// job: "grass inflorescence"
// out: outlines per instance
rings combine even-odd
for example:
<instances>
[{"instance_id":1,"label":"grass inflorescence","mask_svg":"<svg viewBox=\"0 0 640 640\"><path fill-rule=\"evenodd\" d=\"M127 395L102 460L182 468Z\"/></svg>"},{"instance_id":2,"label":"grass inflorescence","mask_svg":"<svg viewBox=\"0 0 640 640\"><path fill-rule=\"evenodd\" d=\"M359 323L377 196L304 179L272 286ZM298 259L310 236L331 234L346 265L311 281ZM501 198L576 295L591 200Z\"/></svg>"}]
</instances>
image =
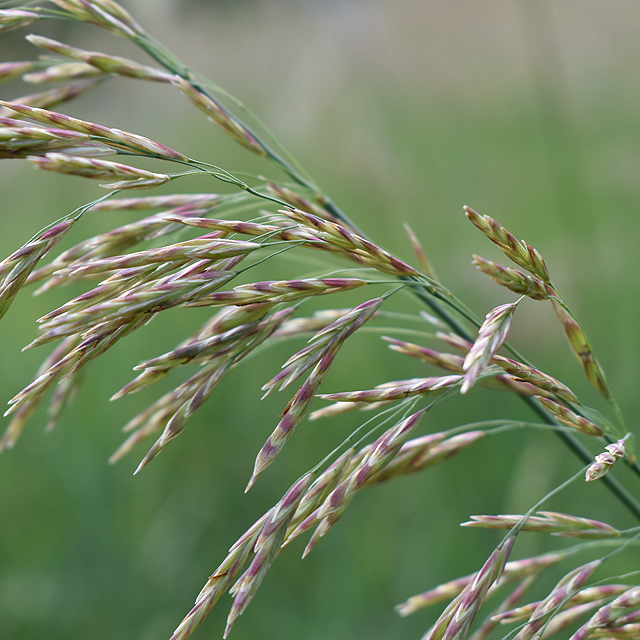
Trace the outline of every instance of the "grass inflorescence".
<instances>
[{"instance_id":1,"label":"grass inflorescence","mask_svg":"<svg viewBox=\"0 0 640 640\"><path fill-rule=\"evenodd\" d=\"M67 85L0 102L0 159L25 160L37 169L98 180L110 193L35 234L0 263L0 316L5 314L20 291L37 282L40 293L71 282L85 290L39 319L41 333L28 347L56 344L28 385L10 400L11 420L0 442L0 449L14 447L24 426L53 386L56 390L49 402L50 429L80 385L85 367L158 315L170 309L207 308L211 316L191 335L181 335L175 347L136 366L137 376L113 396L114 400L154 385L170 373L197 368L127 423L127 438L110 459L115 462L145 441L153 442L135 471L140 472L186 428L229 373L245 364L254 353L278 342L307 339L262 386L263 397L299 383L275 424L265 424L267 436L247 477L248 492L277 459L303 420L333 417L352 410L368 410L371 416L352 435L336 442L333 451L319 453L317 466L291 481L289 490L233 544L170 639L186 640L225 592L233 597L224 638L250 603L276 557L293 539L312 531L304 552L306 556L346 513L351 502L369 487L433 467L485 437L512 429L508 420L493 432L467 424L434 433L423 419L432 407L454 401L477 385L494 387L523 399L544 423L584 458L587 482L602 479L639 519L640 505L619 486L611 468L621 459L637 474L633 444L585 331L560 295L540 251L515 236L494 219L464 206L466 217L516 265L508 267L474 254L472 264L496 283L519 297L488 309L482 322L440 281L417 235L406 228L416 267L371 240L279 147L248 126L195 74L152 37L125 9L111 0L58 0L0 11L0 31L59 18L88 23L135 44L152 59L149 64L32 35L28 41L57 57L0 63L0 81L19 77L36 86L63 81ZM591 539L591 550L604 538L616 538L622 552L635 534L604 522L557 511L539 511L544 498L526 514L473 515L465 525L509 531L479 570L413 597L397 609L402 616L444 599L451 602L424 637L430 639L487 638L503 623L521 624L510 636L525 640L581 623L573 638L622 633L636 627L639 586L591 586L591 575L606 564L608 549L597 560L573 562L583 548L516 560L510 559L519 533L528 531ZM160 83L183 96L232 139L284 177L242 179L216 165L138 134L69 116L52 108L114 76ZM385 322L384 333L393 334L393 304L402 296L410 298L423 340L410 343L394 335L383 336L391 350L440 373L382 382L369 389L319 392L355 334L372 339L370 328ZM507 340L525 299L551 307L587 379L608 403L611 420L588 407L565 383L544 372L520 355ZM89 238L52 257L53 250L68 231L82 226L84 215L130 212L133 221ZM150 189L199 173L232 189L231 193L205 192L130 197L129 189ZM269 267L290 252L314 255L315 271L265 280L252 277L258 265ZM521 605L530 587L549 566L575 562L545 598ZM493 594L515 583L513 591L482 621L475 620ZM137 160L152 160L164 167L162 174L136 167ZM583 451L594 437L597 457ZM340 307L329 302L339 294Z\"/></svg>"}]
</instances>

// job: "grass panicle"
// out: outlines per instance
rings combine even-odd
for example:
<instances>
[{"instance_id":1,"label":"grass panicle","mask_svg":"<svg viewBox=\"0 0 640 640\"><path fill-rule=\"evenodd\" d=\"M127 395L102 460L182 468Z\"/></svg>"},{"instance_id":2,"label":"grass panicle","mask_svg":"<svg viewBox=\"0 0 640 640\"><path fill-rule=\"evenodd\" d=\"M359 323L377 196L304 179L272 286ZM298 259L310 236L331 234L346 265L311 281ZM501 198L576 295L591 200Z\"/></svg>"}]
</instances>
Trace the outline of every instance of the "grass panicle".
<instances>
[{"instance_id":1,"label":"grass panicle","mask_svg":"<svg viewBox=\"0 0 640 640\"><path fill-rule=\"evenodd\" d=\"M35 293L63 294L65 284L74 290L39 319L40 333L24 349L54 344L30 382L9 401L10 422L0 441L0 450L12 448L41 403L48 406L48 430L56 423L82 383L88 365L166 311L203 316L195 330L177 321L175 341L141 357L131 380L111 396L112 401L175 379L124 425L124 440L109 460L115 462L151 437L152 444L134 472L139 472L185 430L235 369L294 344L258 384L265 397L300 383L254 459L246 491L267 471L303 420L336 419L351 410L356 425L318 453L312 469L302 469L266 504L273 505L241 535L206 583L170 640L186 640L226 592L233 598L223 634L227 637L254 597L279 552L306 533L305 557L344 515L356 495L402 476L418 473L428 483L428 470L487 437L524 429L534 437L543 429L554 430L585 466L587 483L597 478L639 520L640 504L615 478L621 465L640 475L624 420L582 326L555 289L541 253L490 217L465 206L465 216L515 264L514 268L474 255L473 264L499 286L521 297L495 306L482 321L439 280L422 242L409 226L404 226L417 269L366 235L240 103L184 65L114 0L54 0L52 5L36 1L0 10L0 32L58 18L91 25L123 39L146 56L144 61L81 48L35 33L26 40L49 54L34 61L0 61L0 82L21 80L42 90L0 103L0 157L44 170L100 181L109 192L53 222L0 262L0 318L6 313L18 294L36 284ZM519 623L509 638L527 640L581 625L571 638L637 636L639 587L613 583L586 584L610 553L628 553L637 531L558 511L540 511L542 503L582 476L583 470L548 493L524 515L475 515L462 526L509 530L479 570L413 596L395 608L402 617L433 604L449 601L424 640L483 640L495 636L498 624ZM234 175L219 165L215 143L211 158L194 158L143 135L68 115L52 109L118 77L157 83L156 89L179 93L229 137L261 163L259 169ZM539 369L507 341L516 308L524 298L550 302L589 382L606 398L612 419L587 406L565 383ZM476 385L514 394L541 422L511 417L444 426L424 417L431 407L457 401ZM394 372L372 389L353 381L356 392L333 386L340 360L353 357L352 347L411 356L397 363L408 371ZM509 560L521 530L588 539L578 545L527 558ZM111 217L125 220L67 243L56 256L53 251L70 230L81 234L90 215L106 225ZM222 190L182 193L183 178L196 174ZM550 593L542 573L562 562L572 565ZM179 171L154 172L128 164L134 158L177 165ZM164 193L131 197L119 191L160 187ZM532 587L548 596L522 605ZM234 447L247 435L239 419ZM600 439L596 456L582 442ZM509 402L495 401L495 411L512 411ZM583 553L604 550L598 559L587 562ZM498 602L485 610L485 602L500 592ZM123 163L102 156L127 156ZM318 408L316 399L333 403Z\"/></svg>"}]
</instances>

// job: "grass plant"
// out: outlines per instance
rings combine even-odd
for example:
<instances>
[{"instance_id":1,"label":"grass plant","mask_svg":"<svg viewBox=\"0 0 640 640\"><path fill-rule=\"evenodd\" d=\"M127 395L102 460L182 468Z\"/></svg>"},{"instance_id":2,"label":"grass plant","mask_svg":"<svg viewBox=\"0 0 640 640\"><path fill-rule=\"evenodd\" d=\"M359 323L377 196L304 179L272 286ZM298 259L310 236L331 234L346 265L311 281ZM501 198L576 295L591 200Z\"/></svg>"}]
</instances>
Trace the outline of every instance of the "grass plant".
<instances>
[{"instance_id":1,"label":"grass plant","mask_svg":"<svg viewBox=\"0 0 640 640\"><path fill-rule=\"evenodd\" d=\"M610 559L622 553L633 559L640 531L570 513L543 508L547 501L561 499L568 486L597 481L638 520L640 505L616 477L617 467L627 466L635 483L640 475L631 435L584 329L559 293L540 251L514 235L493 218L464 205L465 216L479 230L478 247L491 240L515 267L473 255L473 264L501 288L507 301L485 310L483 320L439 280L418 237L407 228L413 260L395 256L353 222L259 124L247 125L237 102L182 63L113 0L56 0L52 2L6 3L0 13L0 31L60 20L88 23L135 44L147 58L144 63L103 52L88 51L37 35L27 39L46 54L36 60L0 62L0 80L20 77L44 90L0 102L0 158L27 162L37 169L97 180L106 192L71 212L57 212L46 229L30 230L31 238L0 263L0 315L6 315L17 295L36 284L40 294L69 284L80 292L39 319L40 335L25 348L53 347L31 381L9 401L9 423L0 441L0 450L19 446L19 436L40 404L48 403L51 429L81 385L86 366L169 310L206 309L210 315L193 334L179 333L175 347L136 365L136 377L113 395L116 400L178 375L181 380L125 424L126 439L110 459L114 463L146 441L148 449L135 471L140 473L185 430L231 372L249 366L255 354L285 345L290 353L279 372L263 382L263 397L289 389L278 420L264 425L266 437L247 476L246 492L261 483L269 485L269 471L292 438L304 439L303 421L339 420L348 411L362 416L358 427L318 454L315 466L287 480L289 488L233 544L206 581L193 606L176 625L170 640L186 640L227 592L233 598L224 632L225 639L253 599L273 563L296 537L307 535L304 558L370 488L442 464L456 465L455 455L482 439L524 429L557 433L557 447L568 446L585 466L521 514L473 514L464 526L507 530L483 565L458 578L410 598L396 609L402 617L439 602L449 601L437 621L424 633L424 640L565 637L638 637L640 591L634 563L625 577L607 571ZM188 99L208 120L248 152L261 158L268 176L240 176L221 167L220 157L198 158L141 135L63 114L59 105L118 76L158 83ZM552 307L567 340L566 357L575 359L607 409L595 411L563 382L539 369L509 341L510 328L528 302ZM370 388L327 390L329 376L355 334L407 358L407 369L425 368L422 376L384 381ZM525 403L530 420L504 415L500 421L468 423L435 432L425 419L434 407L454 403L477 386L493 387ZM55 252L56 246L93 214L130 213L130 222ZM586 540L540 556L518 558L518 536L525 531ZM207 180L213 191L180 192L184 179L197 175ZM534 598L549 567L560 570L561 580ZM313 273L286 260L291 255L310 257ZM259 274L285 266L290 272L265 281ZM412 313L397 312L397 301L411 305ZM162 186L161 195L137 195ZM65 83L52 91L50 82Z\"/></svg>"}]
</instances>

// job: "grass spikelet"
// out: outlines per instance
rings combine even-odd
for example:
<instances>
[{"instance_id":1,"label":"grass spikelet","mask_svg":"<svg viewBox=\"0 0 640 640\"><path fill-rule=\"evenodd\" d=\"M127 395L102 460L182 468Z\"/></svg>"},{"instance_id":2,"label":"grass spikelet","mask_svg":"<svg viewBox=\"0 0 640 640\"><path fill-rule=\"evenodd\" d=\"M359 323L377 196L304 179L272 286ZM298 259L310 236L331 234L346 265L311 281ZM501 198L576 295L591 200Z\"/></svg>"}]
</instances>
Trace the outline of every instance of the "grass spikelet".
<instances>
[{"instance_id":1,"label":"grass spikelet","mask_svg":"<svg viewBox=\"0 0 640 640\"><path fill-rule=\"evenodd\" d=\"M353 498L368 482L372 478L388 464L400 450L407 438L420 422L427 409L423 409L409 416L384 433L368 447L366 453L361 460L349 473L331 492L318 509L316 515L318 526L304 552L303 557L309 553L318 541L340 518Z\"/></svg>"},{"instance_id":2,"label":"grass spikelet","mask_svg":"<svg viewBox=\"0 0 640 640\"><path fill-rule=\"evenodd\" d=\"M438 281L438 278L433 266L426 253L420 241L409 225L405 223L404 228L412 248L416 257L417 262L423 274L432 280Z\"/></svg>"},{"instance_id":3,"label":"grass spikelet","mask_svg":"<svg viewBox=\"0 0 640 640\"><path fill-rule=\"evenodd\" d=\"M10 117L14 118L25 117L26 113L16 114L16 110L8 106L10 104L19 104L23 107L28 108L28 107L41 109L45 109L70 100L93 88L100 79L98 78L90 78L71 83L65 86L16 98L13 103L6 103L0 100L0 117Z\"/></svg>"},{"instance_id":4,"label":"grass spikelet","mask_svg":"<svg viewBox=\"0 0 640 640\"><path fill-rule=\"evenodd\" d=\"M605 398L610 399L611 397L603 372L599 364L595 358L586 336L581 326L563 303L556 298L551 298L551 302L556 315L560 321L572 351L582 366L587 378L591 383Z\"/></svg>"},{"instance_id":5,"label":"grass spikelet","mask_svg":"<svg viewBox=\"0 0 640 640\"><path fill-rule=\"evenodd\" d=\"M538 251L523 241L519 241L495 220L487 215L482 216L469 207L465 205L463 208L468 219L502 250L505 255L518 265L541 279L544 284L550 284L550 277L544 261Z\"/></svg>"},{"instance_id":6,"label":"grass spikelet","mask_svg":"<svg viewBox=\"0 0 640 640\"><path fill-rule=\"evenodd\" d=\"M104 143L117 149L132 150L139 152L140 154L187 162L188 158L182 154L164 145L155 142L143 136L85 121L52 111L22 103L4 101L0 99L0 105L25 117L63 129L85 133L98 138Z\"/></svg>"},{"instance_id":7,"label":"grass spikelet","mask_svg":"<svg viewBox=\"0 0 640 640\"><path fill-rule=\"evenodd\" d=\"M279 210L279 213L313 230L315 235L329 244L341 249L354 258L368 266L385 273L398 276L416 276L420 275L413 267L399 260L381 248L340 224L335 223L297 209Z\"/></svg>"},{"instance_id":8,"label":"grass spikelet","mask_svg":"<svg viewBox=\"0 0 640 640\"><path fill-rule=\"evenodd\" d=\"M251 558L256 540L270 512L268 512L249 528L231 547L227 556L209 578L197 598L194 606L173 633L170 640L185 640L190 637L195 628L201 623L215 605L222 595L226 593L247 564Z\"/></svg>"},{"instance_id":9,"label":"grass spikelet","mask_svg":"<svg viewBox=\"0 0 640 640\"><path fill-rule=\"evenodd\" d=\"M553 414L560 422L581 432L593 436L600 436L604 435L604 431L597 425L584 417L577 414L564 405L554 400L540 396L536 396L544 408Z\"/></svg>"},{"instance_id":10,"label":"grass spikelet","mask_svg":"<svg viewBox=\"0 0 640 640\"><path fill-rule=\"evenodd\" d=\"M171 179L169 175L155 173L133 167L125 164L91 158L81 157L52 152L41 156L30 156L26 159L33 164L36 168L95 179L116 179L120 181L99 185L104 188L111 189L144 188L157 186L167 182Z\"/></svg>"},{"instance_id":11,"label":"grass spikelet","mask_svg":"<svg viewBox=\"0 0 640 640\"><path fill-rule=\"evenodd\" d=\"M290 521L313 479L313 474L309 473L291 487L279 503L268 513L254 546L254 558L248 568L231 589L234 600L228 619L223 638L227 638L236 620L244 611L255 594L275 557L279 552Z\"/></svg>"},{"instance_id":12,"label":"grass spikelet","mask_svg":"<svg viewBox=\"0 0 640 640\"><path fill-rule=\"evenodd\" d=\"M494 617L504 611L511 609L521 601L529 590L535 581L535 576L529 576L523 580L501 604L490 614L486 617L482 624L474 634L468 640L485 640L500 622Z\"/></svg>"},{"instance_id":13,"label":"grass spikelet","mask_svg":"<svg viewBox=\"0 0 640 640\"><path fill-rule=\"evenodd\" d=\"M499 545L489 557L483 566L473 577L462 591L444 611L431 629L424 635L424 640L462 640L466 635L480 607L484 601L488 590L501 576L515 540L515 536L510 536Z\"/></svg>"},{"instance_id":14,"label":"grass spikelet","mask_svg":"<svg viewBox=\"0 0 640 640\"><path fill-rule=\"evenodd\" d=\"M21 75L29 72L35 69L37 65L32 61L16 61L12 62L8 62L0 63L0 83L10 80Z\"/></svg>"},{"instance_id":15,"label":"grass spikelet","mask_svg":"<svg viewBox=\"0 0 640 640\"><path fill-rule=\"evenodd\" d=\"M26 74L22 76L23 81L34 84L38 84L52 82L58 82L83 79L88 78L94 78L102 76L104 72L90 64L82 62L63 62L65 63L52 64L43 70Z\"/></svg>"},{"instance_id":16,"label":"grass spikelet","mask_svg":"<svg viewBox=\"0 0 640 640\"><path fill-rule=\"evenodd\" d=\"M296 427L307 413L315 397L317 391L333 361L337 353L337 348L328 351L322 356L298 391L286 407L278 424L257 455L254 465L254 469L245 490L247 492L280 452Z\"/></svg>"},{"instance_id":17,"label":"grass spikelet","mask_svg":"<svg viewBox=\"0 0 640 640\"><path fill-rule=\"evenodd\" d=\"M621 535L620 531L605 523L593 520L550 511L540 511L538 515L530 516L520 530L535 531L550 533L561 536L595 539L617 537ZM495 516L479 515L473 515L470 522L464 522L460 526L499 529L511 529L523 520L523 515L499 515Z\"/></svg>"},{"instance_id":18,"label":"grass spikelet","mask_svg":"<svg viewBox=\"0 0 640 640\"><path fill-rule=\"evenodd\" d=\"M237 142L251 151L264 157L268 154L265 149L248 129L228 112L219 102L183 78L178 76L171 80L175 86L198 108L209 116L209 119L217 125Z\"/></svg>"},{"instance_id":19,"label":"grass spikelet","mask_svg":"<svg viewBox=\"0 0 640 640\"><path fill-rule=\"evenodd\" d=\"M145 34L143 29L123 7L111 0L52 0L55 4L64 9L82 21L96 25L116 35L134 38Z\"/></svg>"},{"instance_id":20,"label":"grass spikelet","mask_svg":"<svg viewBox=\"0 0 640 640\"><path fill-rule=\"evenodd\" d=\"M277 303L293 301L315 295L324 295L340 291L345 291L366 285L367 281L354 278L308 278L299 280L283 281L264 281L239 286L230 291L218 292L205 296L185 306L241 305L263 302Z\"/></svg>"},{"instance_id":21,"label":"grass spikelet","mask_svg":"<svg viewBox=\"0 0 640 640\"><path fill-rule=\"evenodd\" d=\"M516 366L520 364L497 355L492 358L491 362L503 366L506 370L508 362L514 362L509 372L513 375L500 374L480 379L479 383L482 385L516 392L520 395L530 395L543 394L549 388L555 388L568 399L577 400L567 387L553 378L526 365ZM390 343L390 349L419 359L454 373L464 374L464 357L452 354L441 352L411 343L384 336L382 338ZM532 375L538 384L531 384L525 381L527 375ZM472 343L466 343L464 350L466 355ZM456 347L463 347L459 342ZM522 375L517 377L516 372Z\"/></svg>"},{"instance_id":22,"label":"grass spikelet","mask_svg":"<svg viewBox=\"0 0 640 640\"><path fill-rule=\"evenodd\" d=\"M519 632L513 640L529 640L534 637L552 615L558 606L562 603L566 601L579 591L593 573L601 564L602 560L596 560L577 568L562 578L550 593L535 609L531 615L528 622Z\"/></svg>"},{"instance_id":23,"label":"grass spikelet","mask_svg":"<svg viewBox=\"0 0 640 640\"><path fill-rule=\"evenodd\" d=\"M326 497L354 466L355 451L352 447L344 453L321 474L314 481L302 498L289 524L285 538L282 545L283 548L289 544L298 536L317 524L317 509Z\"/></svg>"},{"instance_id":24,"label":"grass spikelet","mask_svg":"<svg viewBox=\"0 0 640 640\"><path fill-rule=\"evenodd\" d=\"M25 27L42 17L36 12L18 9L8 9L4 10L0 10L0 32L5 32L13 29Z\"/></svg>"},{"instance_id":25,"label":"grass spikelet","mask_svg":"<svg viewBox=\"0 0 640 640\"><path fill-rule=\"evenodd\" d=\"M6 448L13 448L27 421L39 405L44 396L41 394L34 400L21 406L15 413L5 432L0 440L0 452ZM36 373L33 379L38 379L57 363L78 345L79 341L79 336L73 336L61 342L41 364ZM53 398L50 408L50 414L53 421L58 414L61 408L60 403L64 403L68 396L65 389L64 397ZM71 381L71 377L66 380Z\"/></svg>"},{"instance_id":26,"label":"grass spikelet","mask_svg":"<svg viewBox=\"0 0 640 640\"><path fill-rule=\"evenodd\" d=\"M342 343L370 319L377 311L385 300L380 297L368 301L351 309L332 323L321 328L309 341L309 346L290 357L282 367L282 371L263 386L262 390L266 392L264 397L277 387L281 391L302 375L313 366L330 350L339 348Z\"/></svg>"},{"instance_id":27,"label":"grass spikelet","mask_svg":"<svg viewBox=\"0 0 640 640\"><path fill-rule=\"evenodd\" d=\"M462 591L474 578L476 574L474 573L440 585L430 590L412 597L405 602L396 606L396 610L402 616L406 616L420 609L445 600L457 597ZM554 553L536 556L522 560L510 561L505 564L502 575L499 580L490 590L499 589L502 585L529 577L534 577L546 568L562 561L565 557L565 553Z\"/></svg>"},{"instance_id":28,"label":"grass spikelet","mask_svg":"<svg viewBox=\"0 0 640 640\"><path fill-rule=\"evenodd\" d=\"M46 265L33 271L27 281L27 285L49 278L38 290L36 294L61 284L65 284L81 276L73 269L69 268L72 264L78 266L104 258L116 255L144 241L157 239L175 232L178 228L176 224L167 222L162 214L155 214L88 239L68 249ZM193 214L189 209L182 211L180 215L186 217ZM178 211L174 209L173 218L178 219ZM122 273L118 280L123 280Z\"/></svg>"},{"instance_id":29,"label":"grass spikelet","mask_svg":"<svg viewBox=\"0 0 640 640\"><path fill-rule=\"evenodd\" d=\"M212 193L191 193L189 194L178 194L154 196L144 196L131 198L109 199L92 205L90 211L139 210L158 208L170 208L174 211L165 211L166 215L175 215L179 212L178 207L185 207L184 211L199 210L207 210L213 208L219 204L222 196Z\"/></svg>"},{"instance_id":30,"label":"grass spikelet","mask_svg":"<svg viewBox=\"0 0 640 640\"><path fill-rule=\"evenodd\" d=\"M62 238L75 223L75 219L69 219L55 225L37 236L0 263L0 318L7 312L15 297L39 262Z\"/></svg>"},{"instance_id":31,"label":"grass spikelet","mask_svg":"<svg viewBox=\"0 0 640 640\"><path fill-rule=\"evenodd\" d=\"M441 352L411 343L382 335L382 339L388 342L391 350L408 355L455 373L464 373L463 364L465 359L460 356Z\"/></svg>"},{"instance_id":32,"label":"grass spikelet","mask_svg":"<svg viewBox=\"0 0 640 640\"><path fill-rule=\"evenodd\" d=\"M117 393L114 398L137 390L154 382L174 367L194 359L202 364L201 369L178 388L164 396L162 402L156 403L152 411L147 410L137 419L126 425L125 430L137 429L113 455L112 460L116 460L147 436L162 429L162 433L138 467L136 473L149 463L167 444L184 430L195 413L200 408L234 364L244 357L270 337L273 333L293 312L293 308L283 309L270 315L265 315L269 308L267 304L260 309L252 308L245 318L257 314L261 318L235 326L220 334L217 340L196 338L180 348L155 360L143 364L143 373ZM216 329L215 321L202 332ZM243 315L237 314L236 321ZM217 327L225 326L218 322Z\"/></svg>"},{"instance_id":33,"label":"grass spikelet","mask_svg":"<svg viewBox=\"0 0 640 640\"><path fill-rule=\"evenodd\" d=\"M122 57L109 55L98 52L87 51L70 46L52 39L34 35L29 35L26 39L37 47L71 58L78 60L104 73L153 81L168 83L174 79L173 75Z\"/></svg>"},{"instance_id":34,"label":"grass spikelet","mask_svg":"<svg viewBox=\"0 0 640 640\"><path fill-rule=\"evenodd\" d=\"M473 385L481 373L489 364L496 353L506 340L512 317L516 307L517 303L509 303L495 308L488 313L479 330L477 339L469 350L464 360L463 367L465 371L464 381L460 390L462 394L466 393Z\"/></svg>"},{"instance_id":35,"label":"grass spikelet","mask_svg":"<svg viewBox=\"0 0 640 640\"><path fill-rule=\"evenodd\" d=\"M549 392L568 402L579 402L574 393L565 385L551 376L541 371L523 363L498 355L494 355L491 362L503 368L508 374L518 379L528 383L539 389Z\"/></svg>"},{"instance_id":36,"label":"grass spikelet","mask_svg":"<svg viewBox=\"0 0 640 640\"><path fill-rule=\"evenodd\" d=\"M208 218L195 218L176 220L184 225L252 236L265 236L286 241L302 243L306 246L329 251L337 249L313 236L307 229L298 227L294 228L288 227L282 228L278 226L231 220L223 220ZM172 215L167 215L166 220L173 221Z\"/></svg>"},{"instance_id":37,"label":"grass spikelet","mask_svg":"<svg viewBox=\"0 0 640 640\"><path fill-rule=\"evenodd\" d=\"M486 259L474 254L472 262L481 272L489 276L496 283L507 288L515 293L537 300L546 300L553 292L543 281L536 277L525 273L517 269L506 267Z\"/></svg>"},{"instance_id":38,"label":"grass spikelet","mask_svg":"<svg viewBox=\"0 0 640 640\"><path fill-rule=\"evenodd\" d=\"M85 134L57 129L47 129L42 126L9 126L0 128L0 158L24 158L49 152L64 152L68 151L83 156L110 155L114 153L112 149L99 143L91 142L91 137Z\"/></svg>"},{"instance_id":39,"label":"grass spikelet","mask_svg":"<svg viewBox=\"0 0 640 640\"><path fill-rule=\"evenodd\" d=\"M213 261L247 255L261 248L260 244L235 240L220 239L215 235L206 235L195 239L169 245L156 249L150 249L119 256L113 256L87 261L83 264L74 264L56 271L56 275L61 278L68 277L79 278L152 265L165 265L171 263L186 264L190 261L208 260Z\"/></svg>"},{"instance_id":40,"label":"grass spikelet","mask_svg":"<svg viewBox=\"0 0 640 640\"><path fill-rule=\"evenodd\" d=\"M606 475L618 459L623 458L625 454L626 446L625 439L621 439L614 443L605 446L606 451L597 455L594 462L588 468L585 475L585 480L588 482L596 480Z\"/></svg>"},{"instance_id":41,"label":"grass spikelet","mask_svg":"<svg viewBox=\"0 0 640 640\"><path fill-rule=\"evenodd\" d=\"M292 207L330 221L339 223L342 221L324 208L308 199L301 196L290 189L274 183L267 184L267 190L271 195L291 205Z\"/></svg>"},{"instance_id":42,"label":"grass spikelet","mask_svg":"<svg viewBox=\"0 0 640 640\"><path fill-rule=\"evenodd\" d=\"M462 433L446 438L444 433L435 433L407 442L391 462L371 478L368 484L375 484L403 475L419 472L436 464L452 456L486 435L484 431L476 430Z\"/></svg>"},{"instance_id":43,"label":"grass spikelet","mask_svg":"<svg viewBox=\"0 0 640 640\"><path fill-rule=\"evenodd\" d=\"M413 396L430 393L441 392L460 383L464 377L457 375L439 376L383 384L371 390L325 394L318 395L320 399L341 402L363 402L372 403L402 399Z\"/></svg>"}]
</instances>

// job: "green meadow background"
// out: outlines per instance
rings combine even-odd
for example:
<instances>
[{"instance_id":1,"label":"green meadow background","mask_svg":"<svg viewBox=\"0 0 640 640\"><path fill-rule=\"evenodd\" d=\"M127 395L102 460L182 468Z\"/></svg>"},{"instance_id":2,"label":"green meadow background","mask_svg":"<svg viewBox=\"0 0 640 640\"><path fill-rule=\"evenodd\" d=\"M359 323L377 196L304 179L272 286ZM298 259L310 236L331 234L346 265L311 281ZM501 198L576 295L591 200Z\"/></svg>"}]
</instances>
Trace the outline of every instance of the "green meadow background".
<instances>
[{"instance_id":1,"label":"green meadow background","mask_svg":"<svg viewBox=\"0 0 640 640\"><path fill-rule=\"evenodd\" d=\"M500 260L498 251L462 215L463 204L490 215L541 251L557 286L583 324L632 431L639 413L640 185L640 4L631 1L559 0L403 0L180 2L140 0L123 4L186 64L219 84L250 107L323 188L373 239L407 261L414 261L402 225L407 221L422 241L443 283L480 315L516 297L490 282L469 264L473 253ZM106 461L124 438L119 428L169 387L153 388L110 404L109 397L133 377L131 367L174 346L207 316L203 310L172 312L122 342L88 369L82 390L53 432L43 433L46 415L39 409L13 450L0 455L0 640L154 640L168 638L237 537L280 498L289 485L351 431L360 416L301 424L278 460L247 495L242 494L256 455L290 396L286 391L260 402L260 387L302 343L277 346L232 373L178 439L136 477L131 474L147 449L142 445L113 467ZM471 514L522 512L581 467L551 433L522 431L487 438L434 469L363 492L304 562L300 558L306 539L283 551L232 633L231 639L392 640L420 638L441 610L436 605L402 620L392 608L410 596L479 568L501 538L500 533L458 528ZM60 109L71 115L139 133L231 171L280 176L235 145L171 88L117 78ZM104 192L92 181L35 171L23 161L0 162L1 251L5 257L47 224ZM582 375L547 304L526 300L516 312L510 342L542 369L566 382L589 405L605 409ZM37 335L36 319L78 292L69 288L34 298L24 291L1 322L0 391L7 400L26 385L47 351L19 351ZM432 374L387 349L375 334L362 334L346 348L322 390L360 389L395 378ZM476 388L469 395L441 404L421 422L420 434L492 417L534 418L516 397ZM20 38L31 30L84 48L136 56L127 44L92 27L77 29L68 24L39 24L1 37L0 61L27 59L39 53ZM628 527L637 524L600 485L575 484L544 506ZM74 228L67 245L131 220L134 213L89 213ZM231 599L225 595L193 638L221 638ZM569 545L539 534L522 534L513 558ZM302 274L309 264L267 263L260 277L270 279ZM225 191L224 185L200 176L183 183L184 190ZM607 565L614 574L639 566L637 550ZM35 90L15 82L0 86L1 98L11 99ZM350 306L362 299L346 296L321 301L328 306ZM395 296L390 307L416 312L412 299ZM637 494L638 484L622 470L619 477ZM547 589L563 574L550 573Z\"/></svg>"}]
</instances>

